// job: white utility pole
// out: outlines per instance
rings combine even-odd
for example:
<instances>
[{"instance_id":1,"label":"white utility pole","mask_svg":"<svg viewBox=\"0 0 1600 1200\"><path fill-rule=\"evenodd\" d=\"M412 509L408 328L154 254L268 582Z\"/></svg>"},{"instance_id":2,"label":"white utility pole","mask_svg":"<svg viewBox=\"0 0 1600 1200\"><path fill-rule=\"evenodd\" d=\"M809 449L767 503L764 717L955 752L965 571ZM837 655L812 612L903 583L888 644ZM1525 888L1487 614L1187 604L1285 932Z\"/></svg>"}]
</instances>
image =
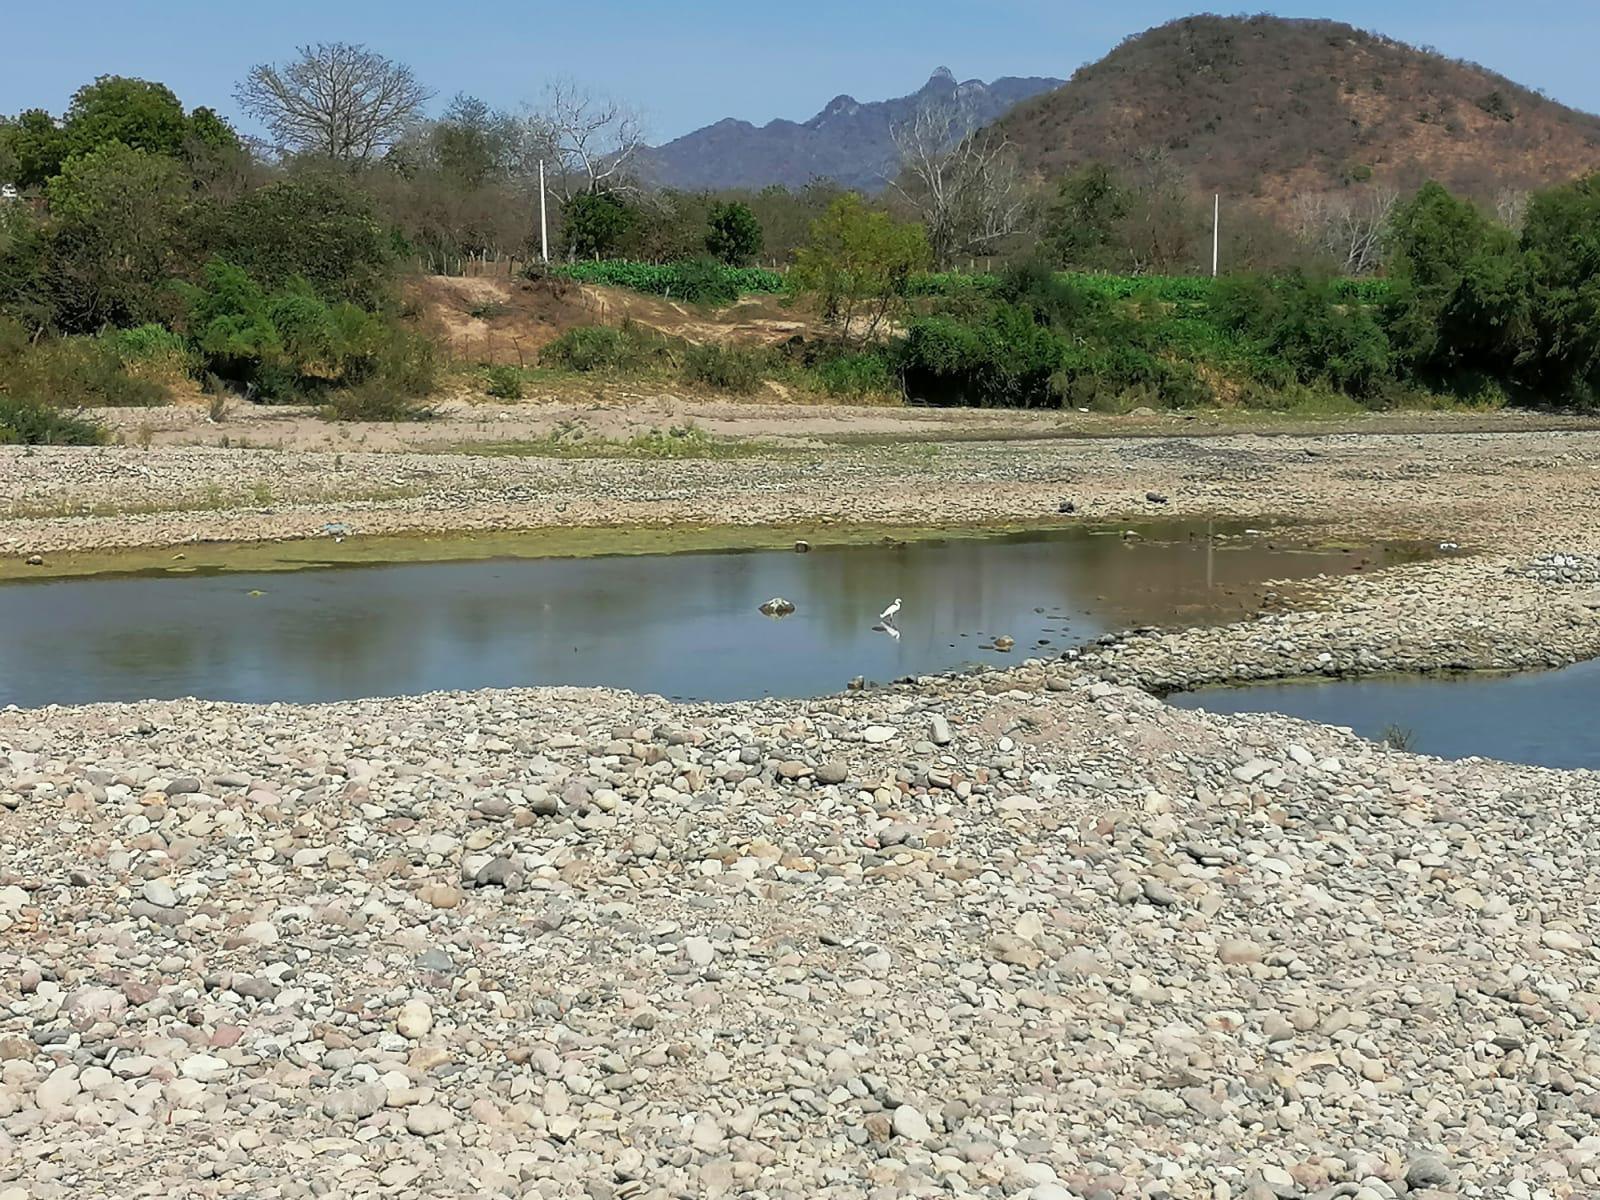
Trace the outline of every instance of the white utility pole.
<instances>
[{"instance_id":1,"label":"white utility pole","mask_svg":"<svg viewBox=\"0 0 1600 1200\"><path fill-rule=\"evenodd\" d=\"M540 159L539 164L541 247L542 262L548 264L549 260L545 176L544 160Z\"/></svg>"},{"instance_id":2,"label":"white utility pole","mask_svg":"<svg viewBox=\"0 0 1600 1200\"><path fill-rule=\"evenodd\" d=\"M1219 235L1220 213L1220 194L1214 194L1213 246L1213 253L1212 274L1214 278L1218 275L1219 263Z\"/></svg>"}]
</instances>

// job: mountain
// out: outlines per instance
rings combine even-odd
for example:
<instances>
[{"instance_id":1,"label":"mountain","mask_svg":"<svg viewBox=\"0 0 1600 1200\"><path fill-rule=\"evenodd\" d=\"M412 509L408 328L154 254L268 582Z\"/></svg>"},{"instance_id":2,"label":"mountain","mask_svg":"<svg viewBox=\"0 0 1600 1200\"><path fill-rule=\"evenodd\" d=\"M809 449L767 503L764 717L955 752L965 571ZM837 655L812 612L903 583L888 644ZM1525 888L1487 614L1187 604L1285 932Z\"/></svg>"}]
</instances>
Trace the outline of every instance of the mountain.
<instances>
[{"instance_id":1,"label":"mountain","mask_svg":"<svg viewBox=\"0 0 1600 1200\"><path fill-rule=\"evenodd\" d=\"M1197 190L1276 203L1369 180L1406 189L1430 177L1472 196L1489 199L1506 190L1559 182L1600 168L1600 117L1568 108L1483 68L1332 21L1202 15L1173 21L1126 40L1103 59L1079 69L1065 85L1017 105L994 126L1017 145L1023 164L1048 179L1089 160L1126 166L1155 151L1183 170Z\"/></svg>"},{"instance_id":2,"label":"mountain","mask_svg":"<svg viewBox=\"0 0 1600 1200\"><path fill-rule=\"evenodd\" d=\"M1004 77L987 84L978 80L960 82L943 66L914 94L884 101L864 102L840 94L806 122L774 120L761 127L730 117L642 153L641 171L653 183L686 190L763 187L774 183L799 188L815 178L827 177L847 186L871 189L881 187L896 155L890 132L925 107L955 105L969 113L976 124L989 124L1019 102L1061 85L1060 79Z\"/></svg>"}]
</instances>

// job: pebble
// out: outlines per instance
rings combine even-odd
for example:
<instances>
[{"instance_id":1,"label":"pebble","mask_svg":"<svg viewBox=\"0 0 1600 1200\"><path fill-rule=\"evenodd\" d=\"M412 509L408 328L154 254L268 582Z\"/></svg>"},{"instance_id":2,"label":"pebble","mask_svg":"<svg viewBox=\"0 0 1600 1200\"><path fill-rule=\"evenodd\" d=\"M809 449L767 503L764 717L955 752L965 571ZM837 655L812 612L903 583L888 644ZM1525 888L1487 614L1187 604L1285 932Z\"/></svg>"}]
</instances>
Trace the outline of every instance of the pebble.
<instances>
[{"instance_id":1,"label":"pebble","mask_svg":"<svg viewBox=\"0 0 1600 1200\"><path fill-rule=\"evenodd\" d=\"M894 1134L898 1137L918 1142L925 1142L931 1138L932 1132L927 1118L913 1105L903 1104L895 1108L892 1115L892 1127Z\"/></svg>"},{"instance_id":2,"label":"pebble","mask_svg":"<svg viewBox=\"0 0 1600 1200\"><path fill-rule=\"evenodd\" d=\"M414 998L402 1004L396 1022L396 1028L403 1037L414 1041L422 1039L432 1030L434 1018L431 1008L427 1002L421 999Z\"/></svg>"},{"instance_id":3,"label":"pebble","mask_svg":"<svg viewBox=\"0 0 1600 1200\"><path fill-rule=\"evenodd\" d=\"M150 880L143 886L141 894L147 902L161 909L173 909L177 904L177 897L175 891L169 883L163 880Z\"/></svg>"},{"instance_id":4,"label":"pebble","mask_svg":"<svg viewBox=\"0 0 1600 1200\"><path fill-rule=\"evenodd\" d=\"M1600 902L1600 778L1496 763L1426 760L1285 717L1178 712L1129 684L1063 661L1018 660L1014 667L800 700L693 706L584 688L464 693L296 708L169 701L52 710L47 733L35 713L0 712L0 791L30 797L5 817L0 958L0 1144L48 1200L74 1195L228 1194L299 1200L332 1171L340 1194L594 1196L901 1194L1215 1200L1460 1195L1595 1194L1596 1163L1578 1147L1594 1114L1595 959L1581 915ZM166 793L167 780L207 780L201 791Z\"/></svg>"}]
</instances>

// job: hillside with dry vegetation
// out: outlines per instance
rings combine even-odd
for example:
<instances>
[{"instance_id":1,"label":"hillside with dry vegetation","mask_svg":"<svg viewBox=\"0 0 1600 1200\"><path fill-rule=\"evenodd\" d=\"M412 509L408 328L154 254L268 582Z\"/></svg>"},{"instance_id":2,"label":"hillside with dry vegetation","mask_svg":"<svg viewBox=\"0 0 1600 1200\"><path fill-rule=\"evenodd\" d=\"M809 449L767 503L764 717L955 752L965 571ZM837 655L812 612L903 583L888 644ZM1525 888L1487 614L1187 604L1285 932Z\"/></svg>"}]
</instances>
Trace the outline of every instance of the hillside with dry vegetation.
<instances>
[{"instance_id":1,"label":"hillside with dry vegetation","mask_svg":"<svg viewBox=\"0 0 1600 1200\"><path fill-rule=\"evenodd\" d=\"M1129 38L1106 57L1082 68L1063 87L1020 103L996 125L1016 145L1026 167L1050 178L1089 161L1128 167L1158 155L1185 172L1197 188L1272 201L1371 181L1408 190L1433 177L1456 191L1491 201L1500 193L1559 182L1600 168L1600 117L1568 108L1485 69L1335 22L1268 17L1228 18L1207 15L1181 19Z\"/></svg>"}]
</instances>

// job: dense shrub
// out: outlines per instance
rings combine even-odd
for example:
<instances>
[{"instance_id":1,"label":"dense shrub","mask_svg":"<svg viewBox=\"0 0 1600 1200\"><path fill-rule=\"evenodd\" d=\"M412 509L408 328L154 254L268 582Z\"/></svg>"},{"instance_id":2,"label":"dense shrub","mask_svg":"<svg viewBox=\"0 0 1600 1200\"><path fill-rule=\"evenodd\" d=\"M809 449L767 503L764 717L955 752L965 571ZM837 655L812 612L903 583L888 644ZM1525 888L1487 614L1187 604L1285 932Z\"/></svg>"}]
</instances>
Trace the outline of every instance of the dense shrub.
<instances>
[{"instance_id":1,"label":"dense shrub","mask_svg":"<svg viewBox=\"0 0 1600 1200\"><path fill-rule=\"evenodd\" d=\"M993 406L1042 407L1059 403L1051 387L1051 376L1061 367L1065 352L1064 340L1035 320L1033 314L1015 304L998 304L981 323L964 324L947 317L934 316L915 319L908 329L903 352L903 371L908 397L929 403Z\"/></svg>"},{"instance_id":2,"label":"dense shrub","mask_svg":"<svg viewBox=\"0 0 1600 1200\"><path fill-rule=\"evenodd\" d=\"M420 402L413 396L397 390L379 379L374 378L332 392L322 409L322 415L328 420L358 422L413 422L433 419L437 414L435 409Z\"/></svg>"},{"instance_id":3,"label":"dense shrub","mask_svg":"<svg viewBox=\"0 0 1600 1200\"><path fill-rule=\"evenodd\" d=\"M153 381L170 387L180 383L192 374L194 363L193 358L183 337L163 325L149 323L131 328L108 331L100 336L116 355L124 371L132 376Z\"/></svg>"},{"instance_id":4,"label":"dense shrub","mask_svg":"<svg viewBox=\"0 0 1600 1200\"><path fill-rule=\"evenodd\" d=\"M523 380L520 370L506 365L496 365L488 368L485 372L485 390L487 395L500 399L517 400L523 397Z\"/></svg>"},{"instance_id":5,"label":"dense shrub","mask_svg":"<svg viewBox=\"0 0 1600 1200\"><path fill-rule=\"evenodd\" d=\"M683 355L682 373L685 382L699 384L719 390L745 394L753 392L759 387L770 366L766 356L750 348L709 344L688 346Z\"/></svg>"},{"instance_id":6,"label":"dense shrub","mask_svg":"<svg viewBox=\"0 0 1600 1200\"><path fill-rule=\"evenodd\" d=\"M165 382L126 370L114 342L107 339L83 337L57 338L16 344L14 323L0 321L0 326L9 328L2 341L10 350L0 348L0 383L11 396L31 397L49 405L96 407L129 407L155 405L167 401L168 393Z\"/></svg>"},{"instance_id":7,"label":"dense shrub","mask_svg":"<svg viewBox=\"0 0 1600 1200\"><path fill-rule=\"evenodd\" d=\"M720 262L734 267L745 266L761 252L763 238L761 225L751 208L741 201L712 203L708 215L708 229L705 241L706 250Z\"/></svg>"},{"instance_id":8,"label":"dense shrub","mask_svg":"<svg viewBox=\"0 0 1600 1200\"><path fill-rule=\"evenodd\" d=\"M430 342L387 319L347 302L327 303L306 280L295 277L271 292L234 264L214 260L206 265L204 285L179 287L186 304L188 331L209 372L244 388L250 397L271 402L303 400L333 388L369 384L400 397L424 396L436 386L436 351Z\"/></svg>"},{"instance_id":9,"label":"dense shrub","mask_svg":"<svg viewBox=\"0 0 1600 1200\"><path fill-rule=\"evenodd\" d=\"M784 291L785 281L781 274L763 269L730 267L702 260L687 260L682 262L659 264L621 261L580 262L549 267L548 273L587 283L621 287L640 292L703 303L728 302L745 293L778 293ZM536 270L543 274L544 268L530 268L530 275Z\"/></svg>"},{"instance_id":10,"label":"dense shrub","mask_svg":"<svg viewBox=\"0 0 1600 1200\"><path fill-rule=\"evenodd\" d=\"M562 240L568 257L580 259L602 259L617 253L623 239L637 221L637 211L619 196L609 193L587 193L574 196L562 206L561 215Z\"/></svg>"},{"instance_id":11,"label":"dense shrub","mask_svg":"<svg viewBox=\"0 0 1600 1200\"><path fill-rule=\"evenodd\" d=\"M815 376L825 392L832 396L856 399L898 391L900 385L893 366L884 353L872 351L856 353L843 353L824 358L814 365Z\"/></svg>"},{"instance_id":12,"label":"dense shrub","mask_svg":"<svg viewBox=\"0 0 1600 1200\"><path fill-rule=\"evenodd\" d=\"M100 422L73 409L32 397L0 390L0 445L95 445L106 441L106 430Z\"/></svg>"},{"instance_id":13,"label":"dense shrub","mask_svg":"<svg viewBox=\"0 0 1600 1200\"><path fill-rule=\"evenodd\" d=\"M672 364L674 357L671 344L660 335L625 320L620 326L578 326L566 331L542 350L540 362L581 372L612 371L639 371Z\"/></svg>"},{"instance_id":14,"label":"dense shrub","mask_svg":"<svg viewBox=\"0 0 1600 1200\"><path fill-rule=\"evenodd\" d=\"M1391 353L1385 332L1368 307L1341 303L1329 281L1293 275L1274 280L1254 276L1225 280L1214 291L1210 307L1211 321L1256 345L1276 377L1264 381L1282 386L1290 382L1305 384L1321 383L1357 396L1371 395L1391 373Z\"/></svg>"},{"instance_id":15,"label":"dense shrub","mask_svg":"<svg viewBox=\"0 0 1600 1200\"><path fill-rule=\"evenodd\" d=\"M235 265L268 290L285 286L296 280L304 280L318 296L330 301L346 301L370 308L381 304L387 295L392 255L369 198L345 175L319 174L281 180L250 192L216 213L209 239L217 257Z\"/></svg>"}]
</instances>

